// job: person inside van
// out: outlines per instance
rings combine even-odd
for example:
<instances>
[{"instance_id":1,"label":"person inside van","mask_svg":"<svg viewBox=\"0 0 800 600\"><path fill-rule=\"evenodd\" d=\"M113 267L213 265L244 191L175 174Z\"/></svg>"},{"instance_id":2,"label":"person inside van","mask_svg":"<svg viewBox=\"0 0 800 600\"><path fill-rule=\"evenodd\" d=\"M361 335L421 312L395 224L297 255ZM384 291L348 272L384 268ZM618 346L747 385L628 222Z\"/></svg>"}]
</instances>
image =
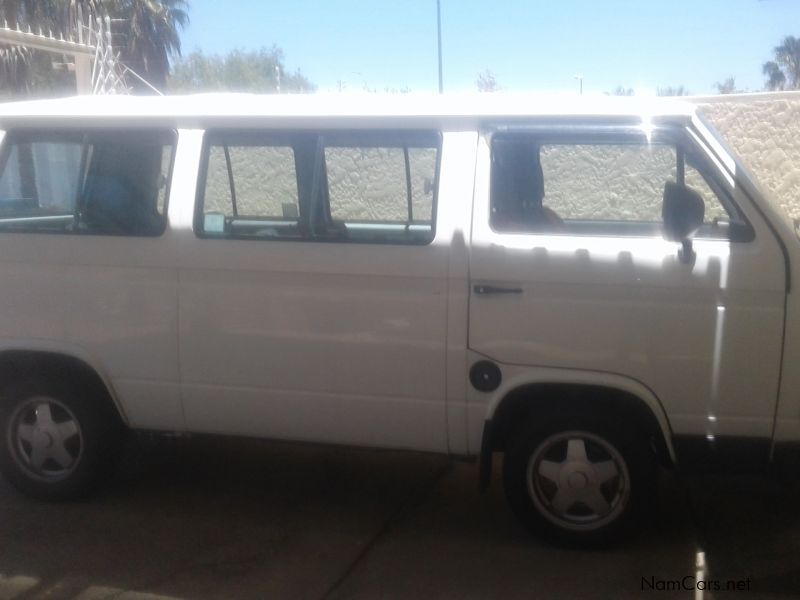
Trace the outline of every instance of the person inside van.
<instances>
[{"instance_id":1,"label":"person inside van","mask_svg":"<svg viewBox=\"0 0 800 600\"><path fill-rule=\"evenodd\" d=\"M551 209L544 205L545 193L539 146L527 140L499 138L492 141L492 161L493 165L491 185L491 225L495 230L505 232L546 231L563 225L563 220Z\"/></svg>"},{"instance_id":2,"label":"person inside van","mask_svg":"<svg viewBox=\"0 0 800 600\"><path fill-rule=\"evenodd\" d=\"M84 195L83 220L89 230L96 233L126 235L157 235L164 227L163 216L158 213L157 203L161 156L151 146L131 144L127 145L115 143L99 143L95 145Z\"/></svg>"}]
</instances>

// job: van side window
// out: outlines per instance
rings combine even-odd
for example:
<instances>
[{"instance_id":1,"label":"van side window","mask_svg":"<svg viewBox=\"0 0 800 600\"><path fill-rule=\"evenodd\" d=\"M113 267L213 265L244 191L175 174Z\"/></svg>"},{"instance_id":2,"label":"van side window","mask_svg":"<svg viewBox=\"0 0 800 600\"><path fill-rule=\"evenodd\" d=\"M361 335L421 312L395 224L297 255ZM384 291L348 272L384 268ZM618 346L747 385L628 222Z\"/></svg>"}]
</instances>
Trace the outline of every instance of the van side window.
<instances>
[{"instance_id":1,"label":"van side window","mask_svg":"<svg viewBox=\"0 0 800 600\"><path fill-rule=\"evenodd\" d=\"M408 217L404 154L402 149L389 148L325 147L325 163L327 168L330 211L333 219L366 222L382 222L405 221Z\"/></svg>"},{"instance_id":2,"label":"van side window","mask_svg":"<svg viewBox=\"0 0 800 600\"><path fill-rule=\"evenodd\" d=\"M209 133L206 140L204 179L200 186L196 230L201 236L243 239L290 239L312 241L367 243L426 244L432 240L439 144L439 133L401 132L328 132L267 133Z\"/></svg>"},{"instance_id":3,"label":"van side window","mask_svg":"<svg viewBox=\"0 0 800 600\"><path fill-rule=\"evenodd\" d=\"M325 156L331 219L344 223L350 240L363 241L421 241L431 238L433 199L433 182L435 178L437 158L435 148L416 148L405 145L373 147L325 145Z\"/></svg>"},{"instance_id":4,"label":"van side window","mask_svg":"<svg viewBox=\"0 0 800 600\"><path fill-rule=\"evenodd\" d=\"M16 231L111 235L156 236L164 231L169 178L174 146L173 134L132 132L75 133L10 132L4 145L0 175L0 231Z\"/></svg>"},{"instance_id":5,"label":"van side window","mask_svg":"<svg viewBox=\"0 0 800 600\"><path fill-rule=\"evenodd\" d=\"M203 230L206 234L223 236L227 233L242 236L298 238L299 234L299 199L294 151L291 145L268 145L264 142L258 143L240 140L234 144L216 143L209 145L203 210L204 214Z\"/></svg>"},{"instance_id":6,"label":"van side window","mask_svg":"<svg viewBox=\"0 0 800 600\"><path fill-rule=\"evenodd\" d=\"M667 181L676 181L679 161L684 171L685 184L699 193L705 202L705 225L697 235L709 237L728 237L729 223L741 221L734 207L727 208L706 178L693 164L690 156L679 153L678 148L667 140L648 141L631 138L618 141L554 141L520 135L497 135L492 143L491 202L491 225L497 232L523 232L530 231L622 235L661 235L663 189Z\"/></svg>"},{"instance_id":7,"label":"van side window","mask_svg":"<svg viewBox=\"0 0 800 600\"><path fill-rule=\"evenodd\" d=\"M631 221L660 222L664 183L671 178L676 162L676 149L666 145L635 145L545 144L539 150L544 184L544 195L548 206L564 219L582 220Z\"/></svg>"}]
</instances>

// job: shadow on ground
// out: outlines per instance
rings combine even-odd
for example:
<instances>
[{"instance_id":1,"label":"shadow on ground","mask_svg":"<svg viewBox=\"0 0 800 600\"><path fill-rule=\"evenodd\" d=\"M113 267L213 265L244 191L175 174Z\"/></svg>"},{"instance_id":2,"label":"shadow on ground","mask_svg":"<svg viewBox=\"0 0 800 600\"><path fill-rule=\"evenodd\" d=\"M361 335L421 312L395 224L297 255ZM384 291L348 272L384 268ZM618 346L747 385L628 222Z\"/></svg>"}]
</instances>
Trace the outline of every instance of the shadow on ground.
<instances>
[{"instance_id":1,"label":"shadow on ground","mask_svg":"<svg viewBox=\"0 0 800 600\"><path fill-rule=\"evenodd\" d=\"M666 475L652 521L628 542L606 551L578 552L545 546L522 531L505 506L497 475L488 494L478 495L476 466L424 454L332 448L197 437L191 440L144 440L132 445L116 478L103 493L85 502L53 505L27 501L0 480L0 599L59 598L141 600L163 598L495 598L577 597L588 598L632 598L642 596L644 580L671 582L693 574L697 551L705 551L711 576L721 580L750 578L753 597L795 597L800 587L800 489L755 477L690 479L686 484ZM660 598L691 598L695 591L674 589L656 594Z\"/></svg>"}]
</instances>

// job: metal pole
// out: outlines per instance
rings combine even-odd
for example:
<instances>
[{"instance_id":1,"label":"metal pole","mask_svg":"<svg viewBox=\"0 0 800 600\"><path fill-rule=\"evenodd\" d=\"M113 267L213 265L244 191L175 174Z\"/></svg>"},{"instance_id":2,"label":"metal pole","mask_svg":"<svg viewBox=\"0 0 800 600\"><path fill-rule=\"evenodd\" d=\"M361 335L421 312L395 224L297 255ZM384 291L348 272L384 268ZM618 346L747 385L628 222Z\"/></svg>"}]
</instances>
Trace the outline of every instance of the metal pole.
<instances>
[{"instance_id":1,"label":"metal pole","mask_svg":"<svg viewBox=\"0 0 800 600\"><path fill-rule=\"evenodd\" d=\"M574 79L575 79L579 81L579 94L582 95L583 91L583 74L576 74L578 75L574 75Z\"/></svg>"},{"instance_id":2,"label":"metal pole","mask_svg":"<svg viewBox=\"0 0 800 600\"><path fill-rule=\"evenodd\" d=\"M74 55L75 65L75 72L78 95L92 94L92 64L90 56L79 54Z\"/></svg>"},{"instance_id":3,"label":"metal pole","mask_svg":"<svg viewBox=\"0 0 800 600\"><path fill-rule=\"evenodd\" d=\"M443 78L442 55L442 44L441 21L441 0L437 0L437 29L438 51L438 78L439 94L443 94Z\"/></svg>"}]
</instances>

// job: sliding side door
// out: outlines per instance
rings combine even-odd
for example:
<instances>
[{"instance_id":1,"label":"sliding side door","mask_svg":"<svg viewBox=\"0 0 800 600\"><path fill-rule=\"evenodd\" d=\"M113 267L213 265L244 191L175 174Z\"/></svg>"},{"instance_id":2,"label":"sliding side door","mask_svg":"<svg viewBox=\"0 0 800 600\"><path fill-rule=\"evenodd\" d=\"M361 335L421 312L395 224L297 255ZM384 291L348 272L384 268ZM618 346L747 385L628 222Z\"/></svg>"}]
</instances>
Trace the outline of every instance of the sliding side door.
<instances>
[{"instance_id":1,"label":"sliding side door","mask_svg":"<svg viewBox=\"0 0 800 600\"><path fill-rule=\"evenodd\" d=\"M446 450L445 357L447 247L436 235L437 178L440 138L437 132L283 131L244 132L220 131L206 133L193 234L180 249L180 354L184 405L188 430L326 442L435 450Z\"/></svg>"}]
</instances>

